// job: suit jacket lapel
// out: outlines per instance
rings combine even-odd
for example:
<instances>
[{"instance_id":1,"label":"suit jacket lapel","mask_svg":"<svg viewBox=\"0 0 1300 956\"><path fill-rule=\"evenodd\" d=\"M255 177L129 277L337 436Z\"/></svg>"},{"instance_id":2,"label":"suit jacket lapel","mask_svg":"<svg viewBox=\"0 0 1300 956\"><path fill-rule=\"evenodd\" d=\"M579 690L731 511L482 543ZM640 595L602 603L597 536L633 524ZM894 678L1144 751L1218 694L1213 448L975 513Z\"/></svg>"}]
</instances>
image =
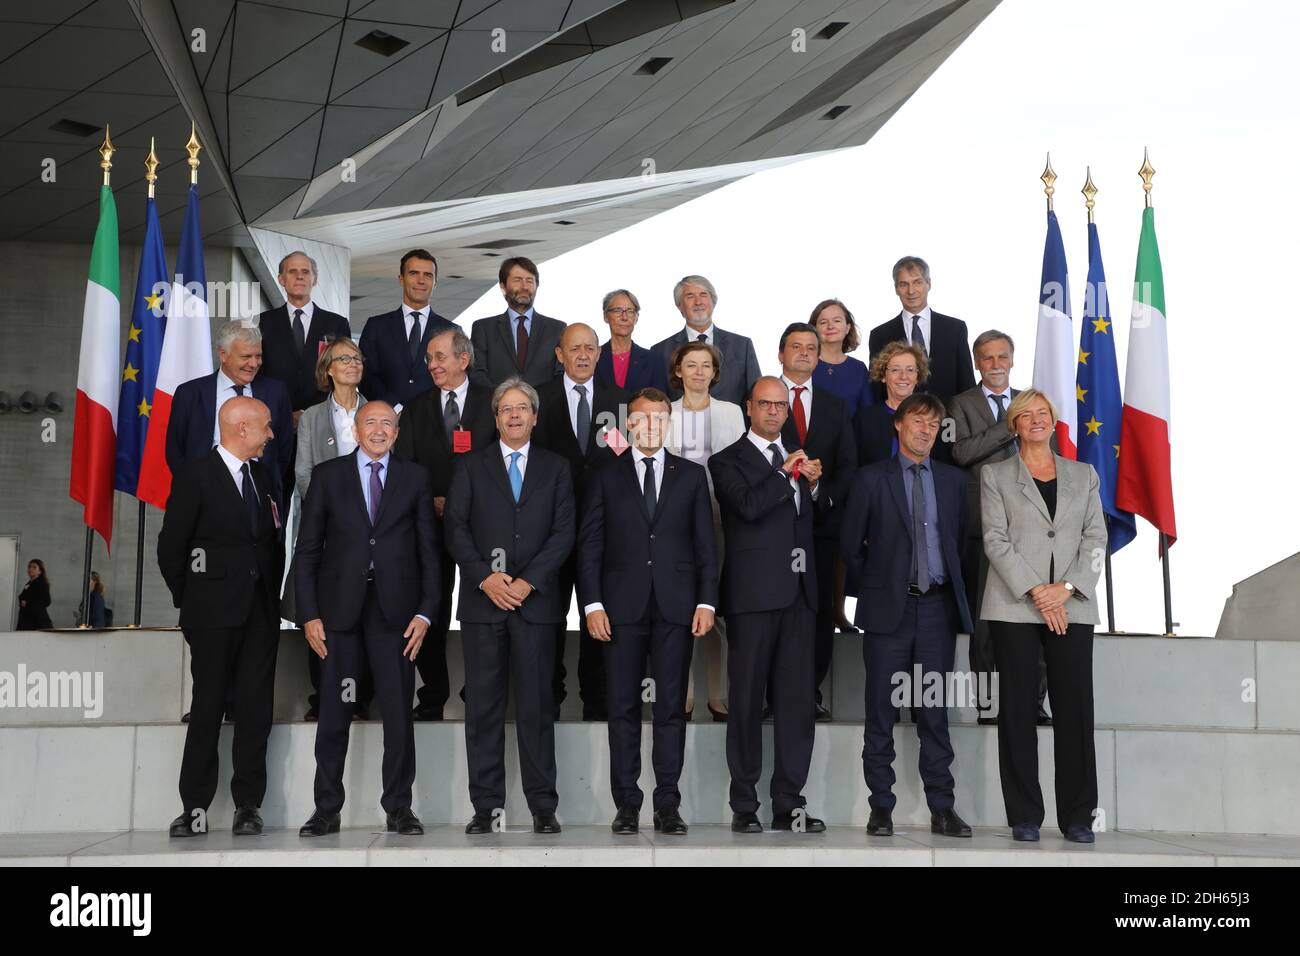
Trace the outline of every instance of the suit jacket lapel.
<instances>
[{"instance_id":1,"label":"suit jacket lapel","mask_svg":"<svg viewBox=\"0 0 1300 956\"><path fill-rule=\"evenodd\" d=\"M1039 491L1022 458L1017 455L1018 478L1023 495L1034 505L1044 518L1051 524L1052 519L1047 510L1046 505ZM1060 473L1058 469L1058 478Z\"/></svg>"},{"instance_id":2,"label":"suit jacket lapel","mask_svg":"<svg viewBox=\"0 0 1300 956\"><path fill-rule=\"evenodd\" d=\"M354 450L347 456L352 462L348 484L355 496L355 501L368 525L371 523L365 495L365 490L362 483L364 479L360 472L358 462L360 454L359 448Z\"/></svg>"},{"instance_id":3,"label":"suit jacket lapel","mask_svg":"<svg viewBox=\"0 0 1300 956\"><path fill-rule=\"evenodd\" d=\"M664 462L664 473L656 503L655 522L664 511L664 506L671 494L677 487L681 480L681 476L676 456L670 454L665 451Z\"/></svg>"},{"instance_id":4,"label":"suit jacket lapel","mask_svg":"<svg viewBox=\"0 0 1300 956\"><path fill-rule=\"evenodd\" d=\"M904 485L904 477L901 460L896 456L892 461L891 473L888 483L901 517L910 537L914 537L912 514L909 508Z\"/></svg>"},{"instance_id":5,"label":"suit jacket lapel","mask_svg":"<svg viewBox=\"0 0 1300 956\"><path fill-rule=\"evenodd\" d=\"M644 489L638 474L635 456L629 452L625 461L618 462L617 466L635 499L639 502L639 513L648 525L653 523L647 509L644 497Z\"/></svg>"}]
</instances>

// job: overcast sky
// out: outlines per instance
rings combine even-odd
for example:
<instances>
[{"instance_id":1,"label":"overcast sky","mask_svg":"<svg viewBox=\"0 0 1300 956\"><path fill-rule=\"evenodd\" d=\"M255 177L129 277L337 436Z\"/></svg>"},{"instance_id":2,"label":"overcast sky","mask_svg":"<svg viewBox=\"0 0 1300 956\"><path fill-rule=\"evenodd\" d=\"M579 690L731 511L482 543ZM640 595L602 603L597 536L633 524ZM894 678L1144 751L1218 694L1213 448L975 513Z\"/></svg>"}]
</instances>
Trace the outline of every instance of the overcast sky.
<instances>
[{"instance_id":1,"label":"overcast sky","mask_svg":"<svg viewBox=\"0 0 1300 956\"><path fill-rule=\"evenodd\" d=\"M601 325L602 293L622 285L638 293L644 309L635 339L650 345L682 325L671 299L672 284L687 272L707 275L719 289L718 326L752 336L764 371L775 370L776 337L789 321L805 321L813 305L830 295L845 299L865 330L898 313L889 267L903 253L926 257L933 270L932 307L965 320L972 334L994 326L1011 334L1019 345L1013 385L1030 383L1046 213L1040 176L1048 149L1058 176L1056 208L1065 237L1077 340L1087 267L1086 215L1080 191L1088 164L1099 191L1096 214L1111 293L1123 380L1132 283L1142 204L1139 168L1146 145L1155 169L1156 222L1164 269L1171 352L1174 482L1179 540L1171 552L1174 614L1182 635L1213 635L1232 584L1299 550L1295 438L1287 410L1294 406L1300 335L1281 286L1300 260L1296 235L1300 138L1295 100L1300 12L1292 3L1005 1L868 144L749 178L542 265L538 309L566 320ZM1117 624L1122 631L1163 631L1162 591L1154 531L1140 519L1139 537L1115 558ZM470 319L502 310L495 287L461 317Z\"/></svg>"}]
</instances>

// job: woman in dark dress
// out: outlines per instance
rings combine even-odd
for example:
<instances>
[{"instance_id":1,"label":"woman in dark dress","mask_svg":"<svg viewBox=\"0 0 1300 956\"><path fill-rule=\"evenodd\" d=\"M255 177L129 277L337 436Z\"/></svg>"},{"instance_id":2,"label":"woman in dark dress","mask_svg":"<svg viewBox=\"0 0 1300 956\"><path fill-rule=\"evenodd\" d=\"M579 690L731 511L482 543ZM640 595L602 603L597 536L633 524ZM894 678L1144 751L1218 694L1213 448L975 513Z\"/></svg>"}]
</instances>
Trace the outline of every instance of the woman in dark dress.
<instances>
[{"instance_id":1,"label":"woman in dark dress","mask_svg":"<svg viewBox=\"0 0 1300 956\"><path fill-rule=\"evenodd\" d=\"M819 362L812 375L814 389L824 389L844 401L855 420L861 409L874 401L867 364L848 355L860 345L860 338L853 315L843 303L836 299L826 299L815 307L808 322L818 331L820 342Z\"/></svg>"},{"instance_id":2,"label":"woman in dark dress","mask_svg":"<svg viewBox=\"0 0 1300 956\"><path fill-rule=\"evenodd\" d=\"M27 568L29 580L20 593L17 630L31 630L51 628L52 624L48 611L51 600L50 588L43 561L39 559L31 559Z\"/></svg>"}]
</instances>

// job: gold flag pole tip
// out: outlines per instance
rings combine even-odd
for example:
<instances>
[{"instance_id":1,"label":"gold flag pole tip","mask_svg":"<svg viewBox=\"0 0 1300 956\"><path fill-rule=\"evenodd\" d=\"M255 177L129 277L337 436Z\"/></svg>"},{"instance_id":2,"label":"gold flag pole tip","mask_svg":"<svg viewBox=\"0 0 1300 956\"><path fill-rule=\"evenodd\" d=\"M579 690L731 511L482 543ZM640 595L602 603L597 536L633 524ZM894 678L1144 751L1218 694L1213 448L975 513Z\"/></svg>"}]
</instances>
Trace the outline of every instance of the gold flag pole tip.
<instances>
[{"instance_id":1,"label":"gold flag pole tip","mask_svg":"<svg viewBox=\"0 0 1300 956\"><path fill-rule=\"evenodd\" d=\"M1058 176L1051 167L1050 152L1047 155L1047 161L1045 169L1040 178L1043 182L1045 186L1045 192L1049 212L1053 210L1053 195L1055 191L1054 184Z\"/></svg>"},{"instance_id":2,"label":"gold flag pole tip","mask_svg":"<svg viewBox=\"0 0 1300 956\"><path fill-rule=\"evenodd\" d=\"M109 126L106 124L104 141L98 151L101 157L100 167L103 171L103 185L107 186L110 185L110 174L112 166L112 157L116 150L111 141Z\"/></svg>"},{"instance_id":3,"label":"gold flag pole tip","mask_svg":"<svg viewBox=\"0 0 1300 956\"><path fill-rule=\"evenodd\" d=\"M1147 149L1144 147L1144 162L1138 173L1142 180L1145 197L1145 205L1148 209L1152 206L1151 189L1152 191L1152 180L1156 172L1150 163Z\"/></svg>"},{"instance_id":4,"label":"gold flag pole tip","mask_svg":"<svg viewBox=\"0 0 1300 956\"><path fill-rule=\"evenodd\" d=\"M186 150L188 154L188 158L187 163L191 170L191 184L196 186L197 182L198 168L200 164L198 157L199 153L203 148L197 138L195 125L192 123L190 137L186 145Z\"/></svg>"},{"instance_id":5,"label":"gold flag pole tip","mask_svg":"<svg viewBox=\"0 0 1300 956\"><path fill-rule=\"evenodd\" d=\"M157 169L160 163L156 155L154 140L151 136L150 151L144 163L146 170L146 175L145 179L148 184L148 197L153 200L155 192L155 186L157 179Z\"/></svg>"},{"instance_id":6,"label":"gold flag pole tip","mask_svg":"<svg viewBox=\"0 0 1300 956\"><path fill-rule=\"evenodd\" d=\"M1099 190L1091 180L1090 167L1087 167L1086 181L1081 191L1085 197L1088 219L1090 225L1094 220L1094 215L1095 197Z\"/></svg>"}]
</instances>

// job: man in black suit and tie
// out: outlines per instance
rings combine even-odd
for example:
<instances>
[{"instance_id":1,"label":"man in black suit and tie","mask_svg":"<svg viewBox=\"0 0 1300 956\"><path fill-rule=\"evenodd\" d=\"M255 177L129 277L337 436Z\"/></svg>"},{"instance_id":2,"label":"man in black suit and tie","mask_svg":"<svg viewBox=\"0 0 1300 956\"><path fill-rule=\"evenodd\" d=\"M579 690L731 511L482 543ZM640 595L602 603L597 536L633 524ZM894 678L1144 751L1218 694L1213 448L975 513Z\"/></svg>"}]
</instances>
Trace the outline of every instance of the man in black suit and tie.
<instances>
[{"instance_id":1,"label":"man in black suit and tie","mask_svg":"<svg viewBox=\"0 0 1300 956\"><path fill-rule=\"evenodd\" d=\"M997 670L988 622L980 620L980 608L989 567L983 544L980 480L983 466L1010 458L1019 452L1015 436L1006 426L1006 413L1010 402L1020 391L1009 386L1009 375L1014 365L1014 343L1010 336L995 329L980 334L975 340L973 352L980 379L979 385L956 396L950 405L955 441L952 448L952 460L968 472L968 531L963 551L963 575L974 624L970 639L970 668L977 678L984 674L985 686L993 686L991 677ZM1039 659L1040 674L1037 723L1050 726L1051 718L1046 709L1047 681L1046 660L1040 652ZM997 717L982 705L978 720L979 724L995 725Z\"/></svg>"},{"instance_id":2,"label":"man in black suit and tie","mask_svg":"<svg viewBox=\"0 0 1300 956\"><path fill-rule=\"evenodd\" d=\"M688 829L681 817L678 782L683 764L686 730L685 707L693 639L710 633L719 596L709 480L703 467L665 451L672 405L664 392L648 386L629 401L628 422L633 449L588 477L577 547L580 601L591 637L604 642L612 794L617 811L611 830L616 834L637 834L643 794L639 786L642 693L648 655L653 688L654 830L671 835L684 835Z\"/></svg>"},{"instance_id":3,"label":"man in black suit and tie","mask_svg":"<svg viewBox=\"0 0 1300 956\"><path fill-rule=\"evenodd\" d=\"M788 413L788 391L781 379L765 376L756 381L746 408L752 427L740 440L713 455L708 463L722 516L725 553L721 581L721 611L727 620L729 695L727 758L731 776L732 831L744 833L761 833L756 786L762 771L762 712L765 692L774 718L774 766L771 781L772 829L820 833L825 823L807 813L802 790L807 780L815 734L813 682L815 616L818 605L813 519L820 495L821 466L802 450L786 451L781 432Z\"/></svg>"},{"instance_id":4,"label":"man in black suit and tie","mask_svg":"<svg viewBox=\"0 0 1300 956\"><path fill-rule=\"evenodd\" d=\"M500 440L457 461L444 515L449 548L461 571L458 617L462 626L466 684L466 741L469 789L474 812L465 833L483 835L504 824L505 788L504 741L507 698L512 672L514 676L515 719L523 789L537 833L559 833L551 680L556 628L562 626L568 609L568 591L560 587L559 572L576 539L571 471L562 457L539 447L531 440L539 404L535 389L516 377L500 384L493 393L492 405Z\"/></svg>"},{"instance_id":5,"label":"man in black suit and tie","mask_svg":"<svg viewBox=\"0 0 1300 956\"><path fill-rule=\"evenodd\" d=\"M470 328L475 358L471 378L477 384L493 389L507 378L519 377L537 389L561 373L560 363L554 356L566 323L535 311L533 306L540 280L538 268L529 258L519 256L505 259L499 269L499 286L508 308L504 314L475 320Z\"/></svg>"},{"instance_id":6,"label":"man in black suit and tie","mask_svg":"<svg viewBox=\"0 0 1300 956\"><path fill-rule=\"evenodd\" d=\"M271 490L271 472L257 460L274 434L270 410L262 401L239 396L224 403L219 413L220 443L203 457L175 470L157 548L159 568L180 614L180 625L190 649L193 699L181 766L179 786L183 812L170 825L170 837L187 837L207 831L207 810L216 792L218 769L218 739L228 699L233 698L234 716L232 795L236 808L232 830L237 835L255 835L263 832L259 808L266 791L266 746L271 727L275 665L279 635L278 598L282 566L280 513Z\"/></svg>"},{"instance_id":7,"label":"man in black suit and tie","mask_svg":"<svg viewBox=\"0 0 1300 956\"><path fill-rule=\"evenodd\" d=\"M587 324L575 323L565 328L555 354L563 369L562 375L537 389L541 405L534 439L538 445L563 456L569 462L579 514L585 510L585 488L588 475L616 458L605 437L611 430L618 431L628 393L594 377L600 350L595 331ZM580 613L578 677L584 720L606 721L604 661L601 649L588 634L585 618ZM556 713L565 697L565 669L563 661L567 625L562 622L557 631L554 694ZM576 584L576 559L570 555L561 572L561 586L568 595Z\"/></svg>"},{"instance_id":8,"label":"man in black suit and tie","mask_svg":"<svg viewBox=\"0 0 1300 956\"><path fill-rule=\"evenodd\" d=\"M416 663L422 681L413 715L415 720L442 720L449 691L446 651L446 637L451 618L455 563L446 548L444 516L455 461L462 455L487 447L495 436L495 423L491 410L491 391L469 381L468 374L474 356L471 341L459 328L441 332L430 339L426 350L427 366L435 388L414 399L404 410L394 450L400 457L419 463L429 471L438 538L441 543L438 611Z\"/></svg>"},{"instance_id":9,"label":"man in black suit and tie","mask_svg":"<svg viewBox=\"0 0 1300 956\"><path fill-rule=\"evenodd\" d=\"M789 325L781 336L778 355L782 368L781 380L787 389L790 411L781 432L785 449L801 449L821 466L820 499L814 518L818 595L814 672L816 720L831 720L831 714L822 701L821 686L830 669L835 625L834 570L838 547L838 528L842 505L858 463L852 412L843 401L825 389L813 390L812 375L819 361L820 337L814 326L802 322Z\"/></svg>"},{"instance_id":10,"label":"man in black suit and tie","mask_svg":"<svg viewBox=\"0 0 1300 956\"><path fill-rule=\"evenodd\" d=\"M928 303L928 296L931 286L929 265L919 257L905 256L894 265L893 274L895 289L903 308L898 316L872 329L869 339L869 349L873 359L887 343L894 341L909 341L921 347L928 356L930 373L927 381L916 389L937 396L945 405L957 394L974 386L975 381L971 363L967 329L964 321L932 311ZM877 386L877 401L884 401L883 386Z\"/></svg>"},{"instance_id":11,"label":"man in black suit and tie","mask_svg":"<svg viewBox=\"0 0 1300 956\"><path fill-rule=\"evenodd\" d=\"M269 487L282 514L287 513L287 502L293 486L284 480L292 467L295 443L291 405L287 388L278 380L259 374L263 362L261 333L257 327L232 320L222 324L217 330L218 368L214 373L181 383L174 396L166 437L165 454L169 469L175 475L185 463L206 458L220 439L218 410L230 399L241 396L253 397L267 405L271 412L273 435L259 455L267 470Z\"/></svg>"},{"instance_id":12,"label":"man in black suit and tie","mask_svg":"<svg viewBox=\"0 0 1300 956\"><path fill-rule=\"evenodd\" d=\"M322 659L320 701L316 740L315 812L300 830L300 836L319 836L338 832L344 799L343 774L362 654L367 658L384 727L382 806L387 816L387 831L407 835L423 834L423 828L411 807L416 765L415 738L410 703L414 689L414 664L438 604L438 545L427 469L390 453L398 432L396 412L386 403L372 400L358 410L353 430L359 446L351 454L322 462L314 471L303 512L295 559L297 605L310 651Z\"/></svg>"},{"instance_id":13,"label":"man in black suit and tie","mask_svg":"<svg viewBox=\"0 0 1300 956\"><path fill-rule=\"evenodd\" d=\"M455 324L432 311L429 300L437 283L437 263L433 256L422 248L408 252L402 257L399 268L399 282L403 291L403 303L397 310L370 318L363 327L359 344L365 360L365 370L360 392L369 399L385 401L401 413L404 404L433 387L425 366L426 344L435 333L456 328Z\"/></svg>"},{"instance_id":14,"label":"man in black suit and tie","mask_svg":"<svg viewBox=\"0 0 1300 956\"><path fill-rule=\"evenodd\" d=\"M714 398L743 406L754 383L761 374L752 341L748 337L723 330L713 324L713 314L717 301L716 289L708 279L699 275L691 275L680 279L674 288L674 301L686 322L685 328L656 344L652 350L662 361L665 369L672 371L672 355L677 348L689 341L704 341L714 346L722 356L719 382L710 387L710 395ZM669 388L669 394L676 401L684 394L680 389Z\"/></svg>"},{"instance_id":15,"label":"man in black suit and tie","mask_svg":"<svg viewBox=\"0 0 1300 956\"><path fill-rule=\"evenodd\" d=\"M971 837L970 827L955 813L951 764L954 756L948 732L947 707L958 703L947 700L954 660L957 631L970 629L970 616L959 560L966 522L965 475L958 469L932 459L931 452L946 412L943 404L933 395L913 394L901 402L894 416L900 447L896 457L864 466L855 477L842 526L841 549L859 589L855 623L864 630L863 649L866 674L863 764L871 811L866 831L873 836L893 835L894 729L900 703L911 706L920 742L919 767L931 816L931 832L952 837ZM939 700L932 699L932 689L937 682Z\"/></svg>"}]
</instances>

